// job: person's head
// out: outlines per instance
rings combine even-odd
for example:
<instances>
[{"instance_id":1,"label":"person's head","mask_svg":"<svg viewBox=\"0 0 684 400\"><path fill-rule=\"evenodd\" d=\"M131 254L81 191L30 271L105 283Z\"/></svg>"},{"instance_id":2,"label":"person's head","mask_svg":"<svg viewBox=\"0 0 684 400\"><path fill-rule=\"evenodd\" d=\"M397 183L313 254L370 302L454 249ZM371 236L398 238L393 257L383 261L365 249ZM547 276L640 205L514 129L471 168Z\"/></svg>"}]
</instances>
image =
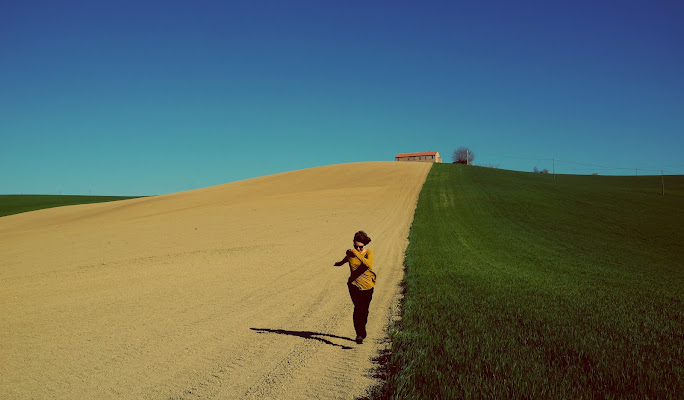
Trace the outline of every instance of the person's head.
<instances>
[{"instance_id":1,"label":"person's head","mask_svg":"<svg viewBox=\"0 0 684 400\"><path fill-rule=\"evenodd\" d=\"M354 236L354 247L359 251L363 251L364 249L371 241L370 237L363 231L358 231Z\"/></svg>"}]
</instances>

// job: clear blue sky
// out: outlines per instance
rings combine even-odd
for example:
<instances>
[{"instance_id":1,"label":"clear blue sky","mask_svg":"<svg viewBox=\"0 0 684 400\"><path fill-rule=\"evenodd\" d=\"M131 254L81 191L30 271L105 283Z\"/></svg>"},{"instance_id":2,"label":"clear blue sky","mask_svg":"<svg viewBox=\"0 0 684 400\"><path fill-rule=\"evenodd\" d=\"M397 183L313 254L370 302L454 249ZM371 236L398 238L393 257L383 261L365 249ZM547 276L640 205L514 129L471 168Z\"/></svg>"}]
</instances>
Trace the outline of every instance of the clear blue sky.
<instances>
[{"instance_id":1,"label":"clear blue sky","mask_svg":"<svg viewBox=\"0 0 684 400\"><path fill-rule=\"evenodd\" d=\"M466 145L476 153L475 163L528 172L535 166L551 169L555 157L557 173L634 174L636 166L644 173L684 173L684 1L317 1L87 1L3 1L0 6L0 193L148 195L181 191L291 170L346 162L390 160L399 152L439 151L447 162L455 148Z\"/></svg>"}]
</instances>

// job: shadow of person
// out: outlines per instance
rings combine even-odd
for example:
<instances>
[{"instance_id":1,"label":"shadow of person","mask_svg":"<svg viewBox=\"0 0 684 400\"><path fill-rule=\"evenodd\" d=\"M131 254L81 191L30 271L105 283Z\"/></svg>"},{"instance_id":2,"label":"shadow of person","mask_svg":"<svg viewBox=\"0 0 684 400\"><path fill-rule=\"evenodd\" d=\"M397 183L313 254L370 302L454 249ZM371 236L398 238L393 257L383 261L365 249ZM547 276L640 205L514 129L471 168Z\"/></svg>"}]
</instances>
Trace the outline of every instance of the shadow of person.
<instances>
[{"instance_id":1,"label":"shadow of person","mask_svg":"<svg viewBox=\"0 0 684 400\"><path fill-rule=\"evenodd\" d=\"M353 348L348 346L337 344L324 338L325 337L340 339L352 342L356 341L350 338L316 332L308 331L293 331L280 329L250 328L250 329L259 333L273 333L300 337L313 340L319 341L333 346L340 347L343 349L351 349Z\"/></svg>"}]
</instances>

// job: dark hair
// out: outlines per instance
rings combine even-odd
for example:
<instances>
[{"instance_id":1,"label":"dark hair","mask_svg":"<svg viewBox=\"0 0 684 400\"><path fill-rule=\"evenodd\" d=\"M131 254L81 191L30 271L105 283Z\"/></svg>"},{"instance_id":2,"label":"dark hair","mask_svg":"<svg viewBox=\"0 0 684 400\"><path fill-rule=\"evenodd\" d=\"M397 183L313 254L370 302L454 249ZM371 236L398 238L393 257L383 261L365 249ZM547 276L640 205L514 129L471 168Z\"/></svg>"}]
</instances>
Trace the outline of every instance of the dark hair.
<instances>
[{"instance_id":1,"label":"dark hair","mask_svg":"<svg viewBox=\"0 0 684 400\"><path fill-rule=\"evenodd\" d=\"M359 231L355 233L354 238L354 242L360 242L364 244L364 245L368 245L371 241L370 237L363 231Z\"/></svg>"}]
</instances>

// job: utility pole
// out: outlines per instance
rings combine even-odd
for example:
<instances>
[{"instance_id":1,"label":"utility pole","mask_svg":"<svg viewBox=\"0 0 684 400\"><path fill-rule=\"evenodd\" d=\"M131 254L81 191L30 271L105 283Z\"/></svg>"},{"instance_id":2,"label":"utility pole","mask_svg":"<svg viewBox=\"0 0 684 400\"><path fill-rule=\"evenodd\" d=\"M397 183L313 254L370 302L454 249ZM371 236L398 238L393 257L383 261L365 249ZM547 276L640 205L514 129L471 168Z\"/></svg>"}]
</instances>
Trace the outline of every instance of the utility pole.
<instances>
[{"instance_id":1,"label":"utility pole","mask_svg":"<svg viewBox=\"0 0 684 400\"><path fill-rule=\"evenodd\" d=\"M553 159L553 178L555 181L555 156Z\"/></svg>"},{"instance_id":2,"label":"utility pole","mask_svg":"<svg viewBox=\"0 0 684 400\"><path fill-rule=\"evenodd\" d=\"M664 180L664 173L662 169L661 170L661 177L662 189L662 193L663 197L665 195Z\"/></svg>"}]
</instances>

